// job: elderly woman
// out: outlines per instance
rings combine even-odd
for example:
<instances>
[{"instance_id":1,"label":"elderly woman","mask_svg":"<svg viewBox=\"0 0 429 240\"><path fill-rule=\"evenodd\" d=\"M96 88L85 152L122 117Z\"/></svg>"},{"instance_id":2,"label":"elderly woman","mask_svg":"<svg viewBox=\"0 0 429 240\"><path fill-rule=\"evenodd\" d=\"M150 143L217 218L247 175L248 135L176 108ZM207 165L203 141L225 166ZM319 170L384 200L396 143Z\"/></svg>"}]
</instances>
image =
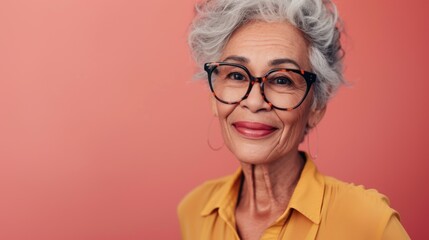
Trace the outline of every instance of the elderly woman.
<instances>
[{"instance_id":1,"label":"elderly woman","mask_svg":"<svg viewBox=\"0 0 429 240\"><path fill-rule=\"evenodd\" d=\"M398 214L388 206L387 198L375 191L345 183L319 173L309 155L298 150L299 145L307 133L318 124L324 115L328 99L343 82L340 37L336 7L329 0L208 0L197 5L195 18L190 30L189 43L197 63L204 67L213 96L212 107L214 115L219 119L225 144L242 165L234 175L206 182L187 195L180 204L178 211L183 239L327 239L331 240L370 239L410 239L398 219Z\"/></svg>"}]
</instances>

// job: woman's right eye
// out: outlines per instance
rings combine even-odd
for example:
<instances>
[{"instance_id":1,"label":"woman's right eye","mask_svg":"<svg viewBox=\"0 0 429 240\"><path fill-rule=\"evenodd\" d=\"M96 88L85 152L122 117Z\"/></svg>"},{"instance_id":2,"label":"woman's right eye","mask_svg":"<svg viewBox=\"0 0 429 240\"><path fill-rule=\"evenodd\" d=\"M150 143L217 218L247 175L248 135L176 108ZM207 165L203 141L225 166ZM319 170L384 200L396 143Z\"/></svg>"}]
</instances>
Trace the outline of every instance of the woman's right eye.
<instances>
[{"instance_id":1,"label":"woman's right eye","mask_svg":"<svg viewBox=\"0 0 429 240\"><path fill-rule=\"evenodd\" d=\"M233 73L229 73L227 77L229 79L241 81L246 80L246 78L243 74L236 72L231 72Z\"/></svg>"}]
</instances>

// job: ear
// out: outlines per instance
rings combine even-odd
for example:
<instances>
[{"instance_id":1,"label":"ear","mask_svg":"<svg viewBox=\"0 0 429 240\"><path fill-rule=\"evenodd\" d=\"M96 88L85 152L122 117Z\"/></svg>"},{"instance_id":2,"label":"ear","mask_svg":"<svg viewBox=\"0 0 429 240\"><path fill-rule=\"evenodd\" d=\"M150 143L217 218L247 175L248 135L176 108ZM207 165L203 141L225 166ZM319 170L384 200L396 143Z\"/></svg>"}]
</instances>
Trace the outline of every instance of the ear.
<instances>
[{"instance_id":1,"label":"ear","mask_svg":"<svg viewBox=\"0 0 429 240\"><path fill-rule=\"evenodd\" d=\"M212 112L215 117L219 117L218 116L217 101L213 95L210 95L211 103Z\"/></svg>"},{"instance_id":2,"label":"ear","mask_svg":"<svg viewBox=\"0 0 429 240\"><path fill-rule=\"evenodd\" d=\"M322 119L325 114L327 107L326 105L320 108L311 109L310 112L311 110L309 117L307 125L309 128L313 128L313 127L317 126L317 125Z\"/></svg>"}]
</instances>

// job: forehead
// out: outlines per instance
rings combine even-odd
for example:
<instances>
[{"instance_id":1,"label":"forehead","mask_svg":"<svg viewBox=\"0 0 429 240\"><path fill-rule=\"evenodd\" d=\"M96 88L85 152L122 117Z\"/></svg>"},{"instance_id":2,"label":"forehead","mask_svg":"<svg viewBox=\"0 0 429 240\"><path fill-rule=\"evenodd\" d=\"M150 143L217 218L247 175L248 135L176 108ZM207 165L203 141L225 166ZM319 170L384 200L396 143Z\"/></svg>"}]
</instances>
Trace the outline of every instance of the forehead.
<instances>
[{"instance_id":1,"label":"forehead","mask_svg":"<svg viewBox=\"0 0 429 240\"><path fill-rule=\"evenodd\" d=\"M249 59L249 65L266 66L271 60L281 58L288 58L293 60L299 64L301 68L309 68L308 53L308 43L301 31L296 28L288 22L274 22L270 23L262 21L254 21L246 24L237 29L231 36L224 49L221 58L222 60L231 55L241 56Z\"/></svg>"}]
</instances>

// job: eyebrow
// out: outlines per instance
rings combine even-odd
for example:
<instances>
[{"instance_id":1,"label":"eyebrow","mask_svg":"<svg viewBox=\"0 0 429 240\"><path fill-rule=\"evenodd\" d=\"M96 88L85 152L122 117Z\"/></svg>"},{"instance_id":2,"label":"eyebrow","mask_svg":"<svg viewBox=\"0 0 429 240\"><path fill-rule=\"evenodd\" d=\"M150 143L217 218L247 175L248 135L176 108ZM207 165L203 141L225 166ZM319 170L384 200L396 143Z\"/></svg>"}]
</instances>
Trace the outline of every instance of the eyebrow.
<instances>
[{"instance_id":1,"label":"eyebrow","mask_svg":"<svg viewBox=\"0 0 429 240\"><path fill-rule=\"evenodd\" d=\"M301 68L297 62L291 59L287 58L281 58L277 59L274 59L269 62L268 65L274 67L272 66L277 66L285 63L292 64L301 69ZM226 57L223 61L225 62L229 60L232 60L241 63L246 64L250 62L251 61L247 58L242 56L234 55L233 55Z\"/></svg>"},{"instance_id":2,"label":"eyebrow","mask_svg":"<svg viewBox=\"0 0 429 240\"><path fill-rule=\"evenodd\" d=\"M301 68L297 62L291 59L287 58L281 58L279 59L275 59L270 61L269 66L275 66L287 63L292 64L299 68L300 70Z\"/></svg>"},{"instance_id":3,"label":"eyebrow","mask_svg":"<svg viewBox=\"0 0 429 240\"><path fill-rule=\"evenodd\" d=\"M229 60L238 61L236 62L244 63L248 63L250 62L248 58L240 56L234 55L230 55L232 56L229 56L223 60L225 62Z\"/></svg>"}]
</instances>

